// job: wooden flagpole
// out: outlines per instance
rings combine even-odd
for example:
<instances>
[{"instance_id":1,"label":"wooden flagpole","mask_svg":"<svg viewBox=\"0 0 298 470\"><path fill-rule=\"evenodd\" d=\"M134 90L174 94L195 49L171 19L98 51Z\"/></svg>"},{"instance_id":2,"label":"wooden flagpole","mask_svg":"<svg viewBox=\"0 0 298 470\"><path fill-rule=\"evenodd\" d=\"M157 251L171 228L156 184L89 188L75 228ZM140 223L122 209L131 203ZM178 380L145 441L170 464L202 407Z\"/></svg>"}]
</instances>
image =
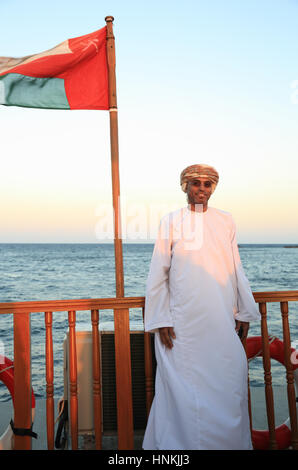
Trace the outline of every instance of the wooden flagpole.
<instances>
[{"instance_id":1,"label":"wooden flagpole","mask_svg":"<svg viewBox=\"0 0 298 470\"><path fill-rule=\"evenodd\" d=\"M131 362L130 339L129 309L120 309L114 308L115 352L116 384L117 414L118 448L128 450L134 448L133 412L132 391ZM115 40L113 32L113 17L108 15L105 19L107 26L107 56L109 83L109 97L110 129L111 151L112 185L114 216L114 239L115 259L116 281L116 297L124 297L124 286L123 263L121 228L120 209L120 190L119 167L118 130L118 119L116 89L115 58Z\"/></svg>"},{"instance_id":2,"label":"wooden flagpole","mask_svg":"<svg viewBox=\"0 0 298 470\"><path fill-rule=\"evenodd\" d=\"M107 60L108 66L109 96L110 132L111 154L112 188L113 198L114 220L114 240L116 283L116 297L124 297L124 286L123 263L122 241L121 230L120 197L119 159L118 130L118 117L117 102L116 87L115 58L115 38L113 32L113 22L114 18L111 16L107 16L105 20L107 24Z\"/></svg>"}]
</instances>

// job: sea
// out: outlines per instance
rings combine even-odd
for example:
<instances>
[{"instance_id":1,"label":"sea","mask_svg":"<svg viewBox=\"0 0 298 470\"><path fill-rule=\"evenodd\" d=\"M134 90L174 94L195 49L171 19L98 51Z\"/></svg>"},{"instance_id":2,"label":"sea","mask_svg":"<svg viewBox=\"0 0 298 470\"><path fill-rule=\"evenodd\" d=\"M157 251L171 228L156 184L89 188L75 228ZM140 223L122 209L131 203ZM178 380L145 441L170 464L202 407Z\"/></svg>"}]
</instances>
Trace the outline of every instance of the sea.
<instances>
[{"instance_id":1,"label":"sea","mask_svg":"<svg viewBox=\"0 0 298 470\"><path fill-rule=\"evenodd\" d=\"M0 244L0 302L8 302L98 298L115 297L115 282L114 249L113 244ZM280 244L239 244L239 250L242 263L253 292L262 291L275 291L298 290L298 247ZM144 296L147 277L154 244L123 244L124 277L125 281L125 296ZM43 313L32 313L31 318L31 330L32 384L36 398L46 398L45 359L45 329ZM68 312L53 312L54 369L54 396L60 399L63 395L63 342L68 329ZM13 360L13 322L11 314L1 314L0 319L0 352ZM282 322L279 303L268 303L268 329L270 335L282 338ZM251 386L259 387L264 386L264 373L261 358L255 358L249 365L249 377ZM298 302L289 302L289 315L292 346L298 349ZM274 360L271 360L272 385L286 384L285 368ZM77 312L76 330L80 331L91 330L90 311ZM130 329L135 330L143 330L142 309L132 309L130 316ZM113 330L113 311L100 311L100 330ZM260 322L251 322L249 336L260 336ZM10 401L10 394L0 380L0 401Z\"/></svg>"}]
</instances>

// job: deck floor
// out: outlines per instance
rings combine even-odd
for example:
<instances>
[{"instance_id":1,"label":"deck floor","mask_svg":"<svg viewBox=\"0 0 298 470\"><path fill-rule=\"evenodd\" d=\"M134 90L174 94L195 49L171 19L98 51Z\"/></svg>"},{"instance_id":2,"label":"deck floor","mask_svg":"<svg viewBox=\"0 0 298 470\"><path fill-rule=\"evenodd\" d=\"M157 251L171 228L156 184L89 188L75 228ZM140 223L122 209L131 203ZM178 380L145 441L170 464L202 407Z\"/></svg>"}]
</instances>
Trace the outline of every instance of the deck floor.
<instances>
[{"instance_id":1,"label":"deck floor","mask_svg":"<svg viewBox=\"0 0 298 470\"><path fill-rule=\"evenodd\" d=\"M268 429L267 422L264 387L251 387L251 396L253 424L254 429ZM46 420L46 400L42 399L36 399L35 421L33 429L38 435L38 439L32 439L32 450L47 450L46 428L45 424ZM273 386L275 407L275 420L276 426L282 424L288 417L287 388L280 386ZM6 429L12 416L12 402L2 402L0 405L0 437ZM79 436L79 447L82 449L94 449L94 437L90 435ZM105 435L103 438L103 449L117 449L117 436L113 435ZM141 449L143 433L139 432L135 434L135 449ZM55 402L56 416L57 410L58 398Z\"/></svg>"}]
</instances>

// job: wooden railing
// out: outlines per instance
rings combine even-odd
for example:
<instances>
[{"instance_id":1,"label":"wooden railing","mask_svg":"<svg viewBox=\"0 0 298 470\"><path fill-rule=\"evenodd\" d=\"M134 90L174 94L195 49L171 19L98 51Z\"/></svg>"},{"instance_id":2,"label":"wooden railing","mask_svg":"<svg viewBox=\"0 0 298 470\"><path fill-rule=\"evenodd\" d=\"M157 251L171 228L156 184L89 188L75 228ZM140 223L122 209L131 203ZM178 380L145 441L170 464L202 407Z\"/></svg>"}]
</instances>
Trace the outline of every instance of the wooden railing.
<instances>
[{"instance_id":1,"label":"wooden railing","mask_svg":"<svg viewBox=\"0 0 298 470\"><path fill-rule=\"evenodd\" d=\"M78 448L78 403L76 349L76 311L90 311L90 322L92 328L93 393L95 440L97 449L101 449L102 439L100 348L99 341L99 311L108 309L114 311L115 357L117 415L118 449L133 449L134 443L130 344L129 308L144 308L144 297L130 297L126 298L86 299L73 300L0 303L0 314L14 314L14 379L15 383L14 396L14 427L29 429L32 423L31 356L30 313L44 312L46 336L45 352L46 386L46 401L47 441L49 450L54 449L54 361L52 328L53 324L53 312L68 311L69 341L70 420L71 438L71 445L74 450ZM262 351L263 359L267 412L270 440L270 448L276 449L274 409L267 321L267 302L280 302L281 308L289 409L292 435L292 449L298 449L298 439L295 390L292 364L290 359L291 349L291 342L288 315L288 301L298 301L298 291L284 291L282 292L260 292L254 293L255 300L259 305L261 316ZM150 334L145 332L144 337L146 396L147 416L149 413L153 397L152 356ZM14 436L14 449L31 449L31 436Z\"/></svg>"},{"instance_id":2,"label":"wooden railing","mask_svg":"<svg viewBox=\"0 0 298 470\"><path fill-rule=\"evenodd\" d=\"M287 291L283 292L264 292L254 293L254 297L259 306L261 317L262 352L264 373L265 391L267 418L269 433L269 449L278 449L275 430L275 418L271 370L270 351L267 318L267 302L279 302L282 321L283 338L284 348L284 362L286 369L287 391L291 430L291 445L294 450L298 450L298 435L297 422L296 395L294 381L293 365L291 361L291 339L290 334L288 301L298 301L298 291Z\"/></svg>"}]
</instances>

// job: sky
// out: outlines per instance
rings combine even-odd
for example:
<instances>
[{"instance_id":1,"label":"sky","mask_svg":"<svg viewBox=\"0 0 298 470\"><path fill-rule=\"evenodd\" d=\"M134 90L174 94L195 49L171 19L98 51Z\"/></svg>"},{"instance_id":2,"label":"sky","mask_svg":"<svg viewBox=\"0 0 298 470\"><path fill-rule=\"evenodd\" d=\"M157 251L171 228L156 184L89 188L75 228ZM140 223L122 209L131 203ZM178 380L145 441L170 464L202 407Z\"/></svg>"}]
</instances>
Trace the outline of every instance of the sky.
<instances>
[{"instance_id":1,"label":"sky","mask_svg":"<svg viewBox=\"0 0 298 470\"><path fill-rule=\"evenodd\" d=\"M207 163L218 169L220 180L208 204L231 213L236 223L239 243L298 243L298 0L247 0L123 1L77 0L67 1L0 0L0 56L20 57L44 51L67 39L88 33L104 27L107 14L114 16L119 134L120 177L123 236L124 242L148 241L155 238L159 219L168 212L186 205L185 194L181 191L179 181L180 173L186 166L196 163ZM109 113L104 111L77 111L45 110L0 106L1 138L0 243L95 243L113 240L110 157Z\"/></svg>"}]
</instances>

